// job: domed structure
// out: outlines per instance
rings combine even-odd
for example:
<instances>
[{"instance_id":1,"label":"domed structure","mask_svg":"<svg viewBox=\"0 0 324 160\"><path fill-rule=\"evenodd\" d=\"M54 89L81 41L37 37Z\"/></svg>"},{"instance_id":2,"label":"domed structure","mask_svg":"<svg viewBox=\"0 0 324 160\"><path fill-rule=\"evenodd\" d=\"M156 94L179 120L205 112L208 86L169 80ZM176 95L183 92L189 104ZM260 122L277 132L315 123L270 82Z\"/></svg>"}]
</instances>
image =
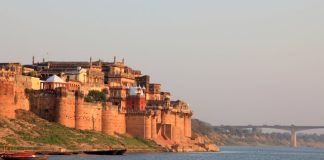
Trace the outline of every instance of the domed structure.
<instances>
[{"instance_id":1,"label":"domed structure","mask_svg":"<svg viewBox=\"0 0 324 160\"><path fill-rule=\"evenodd\" d=\"M44 82L41 82L41 87L39 88L47 90L48 89L55 89L61 87L65 87L65 88L67 87L67 83L59 77L55 75L54 75L50 77Z\"/></svg>"},{"instance_id":2,"label":"domed structure","mask_svg":"<svg viewBox=\"0 0 324 160\"><path fill-rule=\"evenodd\" d=\"M65 83L61 78L55 75L54 75L50 77L45 81L48 82L52 82L61 83Z\"/></svg>"}]
</instances>

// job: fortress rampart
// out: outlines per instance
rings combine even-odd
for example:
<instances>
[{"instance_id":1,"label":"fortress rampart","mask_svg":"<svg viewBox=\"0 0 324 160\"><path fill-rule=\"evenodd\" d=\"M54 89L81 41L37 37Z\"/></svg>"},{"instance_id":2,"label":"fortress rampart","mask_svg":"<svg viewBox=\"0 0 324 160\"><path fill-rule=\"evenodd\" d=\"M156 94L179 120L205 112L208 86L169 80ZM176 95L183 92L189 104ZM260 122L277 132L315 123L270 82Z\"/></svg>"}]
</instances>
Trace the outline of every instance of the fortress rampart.
<instances>
[{"instance_id":1,"label":"fortress rampart","mask_svg":"<svg viewBox=\"0 0 324 160\"><path fill-rule=\"evenodd\" d=\"M117 106L104 106L102 110L102 132L109 135L114 135L115 133L119 133L123 134L125 133L125 129L124 129L126 125L125 118L125 114L119 114Z\"/></svg>"},{"instance_id":2,"label":"fortress rampart","mask_svg":"<svg viewBox=\"0 0 324 160\"><path fill-rule=\"evenodd\" d=\"M150 109L143 111L119 111L118 106L114 106L110 103L105 104L97 103L89 103L83 102L83 98L81 94L69 92L63 88L59 88L54 91L46 90L34 91L29 94L30 106L30 110L41 117L61 124L71 128L74 128L84 130L92 130L102 132L109 135L120 134L124 134L126 133L135 136L153 140L159 137L177 142L185 141L191 137L191 113L180 110L171 109Z\"/></svg>"},{"instance_id":3,"label":"fortress rampart","mask_svg":"<svg viewBox=\"0 0 324 160\"><path fill-rule=\"evenodd\" d=\"M75 116L76 110L76 103L75 98L73 93L71 93L67 92L65 88L57 88L56 103L56 113L55 120L56 122L71 128L75 128L75 120L76 114Z\"/></svg>"},{"instance_id":4,"label":"fortress rampart","mask_svg":"<svg viewBox=\"0 0 324 160\"><path fill-rule=\"evenodd\" d=\"M66 88L58 88L54 90L30 90L20 86L16 81L0 80L0 116L11 118L15 118L15 110L20 109L28 110L47 120L61 124L68 127L84 130L91 130L105 133L109 135L122 134L127 134L138 137L155 140L162 139L176 143L181 143L188 140L191 136L191 114L182 112L182 111L158 108L141 111L123 111L119 110L118 106L115 106L110 103L105 104L97 103L86 103L81 93L68 91Z\"/></svg>"},{"instance_id":5,"label":"fortress rampart","mask_svg":"<svg viewBox=\"0 0 324 160\"><path fill-rule=\"evenodd\" d=\"M100 70L85 79L80 87L76 86L72 91L69 87L70 83L66 82L54 75L51 80L45 82L40 79L50 73L48 72L37 72L43 75L40 77L34 77L22 75L18 65L17 69L11 67L6 69L0 68L0 116L13 119L15 118L15 111L18 109L23 109L34 113L42 118L52 122L56 122L67 127L83 130L90 130L104 133L109 135L124 134L153 140L163 146L180 146L185 144L191 147L196 143L191 140L191 119L192 113L186 103L179 101L170 101L170 93L160 92L160 84L151 85L145 78L142 85L149 87L146 89L143 87L136 87L130 88L123 86L117 86L111 85L117 82L122 82L121 84L128 86L132 86L136 83L134 78L130 79L120 77L121 75L110 77L110 85L99 83L103 79L103 75ZM88 93L94 86L97 91L107 90L108 100L103 103L89 103L84 101L84 93ZM125 72L117 66L116 73ZM139 74L127 67L127 72ZM51 87L44 89L44 83ZM179 150L185 150L183 145ZM55 69L49 71L56 73ZM92 66L90 64L90 71Z\"/></svg>"},{"instance_id":6,"label":"fortress rampart","mask_svg":"<svg viewBox=\"0 0 324 160\"><path fill-rule=\"evenodd\" d=\"M27 92L30 104L30 111L36 114L41 117L41 118L46 119L52 122L56 122L57 110L56 111L57 101L57 92L54 90L47 90L41 91L31 90L27 90Z\"/></svg>"},{"instance_id":7,"label":"fortress rampart","mask_svg":"<svg viewBox=\"0 0 324 160\"><path fill-rule=\"evenodd\" d=\"M76 129L87 130L102 131L102 108L101 104L94 104L84 103L82 104L81 104L76 107L75 118L75 127Z\"/></svg>"},{"instance_id":8,"label":"fortress rampart","mask_svg":"<svg viewBox=\"0 0 324 160\"><path fill-rule=\"evenodd\" d=\"M15 110L20 109L29 110L29 102L26 97L24 89L20 84L16 82L14 73L0 71L0 75L4 76L6 78L0 78L0 116L10 118L15 118Z\"/></svg>"},{"instance_id":9,"label":"fortress rampart","mask_svg":"<svg viewBox=\"0 0 324 160\"><path fill-rule=\"evenodd\" d=\"M112 106L111 104L107 104L103 106L101 103L89 103L83 102L83 97L81 93L75 92L75 93L67 91L65 88L58 88L55 90L46 90L30 91L28 95L30 103L30 111L31 111L41 117L50 121L56 122L68 127L73 128L84 130L88 130L101 131L110 135L114 135L116 133L124 134L126 129L125 125L125 114L119 112L117 106Z\"/></svg>"}]
</instances>

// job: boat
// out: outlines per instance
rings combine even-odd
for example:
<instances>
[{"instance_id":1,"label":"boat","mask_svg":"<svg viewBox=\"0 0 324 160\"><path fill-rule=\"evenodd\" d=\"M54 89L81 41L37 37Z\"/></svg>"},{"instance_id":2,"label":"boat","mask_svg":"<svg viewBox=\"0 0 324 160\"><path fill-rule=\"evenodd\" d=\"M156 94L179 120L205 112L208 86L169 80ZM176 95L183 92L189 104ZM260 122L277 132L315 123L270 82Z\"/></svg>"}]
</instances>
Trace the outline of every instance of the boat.
<instances>
[{"instance_id":1,"label":"boat","mask_svg":"<svg viewBox=\"0 0 324 160\"><path fill-rule=\"evenodd\" d=\"M24 151L22 152L6 152L0 153L0 157L10 155L14 155L25 156L29 156L36 155L36 152L32 151Z\"/></svg>"},{"instance_id":2,"label":"boat","mask_svg":"<svg viewBox=\"0 0 324 160\"><path fill-rule=\"evenodd\" d=\"M8 153L2 153L0 156L3 160L47 160L48 158L48 156L44 155L37 155L36 152L31 151L29 152L24 152Z\"/></svg>"},{"instance_id":3,"label":"boat","mask_svg":"<svg viewBox=\"0 0 324 160\"><path fill-rule=\"evenodd\" d=\"M125 154L127 150L126 149L122 149L117 151L117 155L124 155Z\"/></svg>"},{"instance_id":4,"label":"boat","mask_svg":"<svg viewBox=\"0 0 324 160\"><path fill-rule=\"evenodd\" d=\"M125 154L127 150L125 149L116 149L114 150L100 150L90 151L86 151L82 152L85 154L94 155L121 155Z\"/></svg>"},{"instance_id":5,"label":"boat","mask_svg":"<svg viewBox=\"0 0 324 160\"><path fill-rule=\"evenodd\" d=\"M44 155L26 155L28 156L24 155L3 155L1 158L4 160L47 160L48 158L48 156Z\"/></svg>"}]
</instances>

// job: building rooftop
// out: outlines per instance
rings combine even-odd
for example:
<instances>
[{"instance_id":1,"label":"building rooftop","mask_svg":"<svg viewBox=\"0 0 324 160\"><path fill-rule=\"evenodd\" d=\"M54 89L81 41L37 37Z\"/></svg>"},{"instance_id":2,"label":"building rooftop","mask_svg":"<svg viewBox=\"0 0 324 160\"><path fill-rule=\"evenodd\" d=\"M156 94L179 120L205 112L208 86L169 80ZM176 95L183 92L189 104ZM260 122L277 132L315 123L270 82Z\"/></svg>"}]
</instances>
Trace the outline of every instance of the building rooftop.
<instances>
[{"instance_id":1,"label":"building rooftop","mask_svg":"<svg viewBox=\"0 0 324 160\"><path fill-rule=\"evenodd\" d=\"M50 77L45 81L48 82L52 82L61 83L65 83L65 81L64 81L59 77L55 75L54 75Z\"/></svg>"}]
</instances>

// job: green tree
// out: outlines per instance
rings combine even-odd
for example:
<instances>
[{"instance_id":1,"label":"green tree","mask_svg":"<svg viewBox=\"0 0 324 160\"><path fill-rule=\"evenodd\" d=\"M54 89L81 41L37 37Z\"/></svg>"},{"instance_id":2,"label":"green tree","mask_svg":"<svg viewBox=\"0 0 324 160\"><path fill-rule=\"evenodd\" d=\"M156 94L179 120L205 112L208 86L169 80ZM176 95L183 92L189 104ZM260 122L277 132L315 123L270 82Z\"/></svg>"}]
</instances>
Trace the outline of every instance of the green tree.
<instances>
[{"instance_id":1,"label":"green tree","mask_svg":"<svg viewBox=\"0 0 324 160\"><path fill-rule=\"evenodd\" d=\"M85 101L88 102L105 102L107 101L107 97L105 93L100 91L94 90L90 90L87 96L85 96Z\"/></svg>"}]
</instances>

